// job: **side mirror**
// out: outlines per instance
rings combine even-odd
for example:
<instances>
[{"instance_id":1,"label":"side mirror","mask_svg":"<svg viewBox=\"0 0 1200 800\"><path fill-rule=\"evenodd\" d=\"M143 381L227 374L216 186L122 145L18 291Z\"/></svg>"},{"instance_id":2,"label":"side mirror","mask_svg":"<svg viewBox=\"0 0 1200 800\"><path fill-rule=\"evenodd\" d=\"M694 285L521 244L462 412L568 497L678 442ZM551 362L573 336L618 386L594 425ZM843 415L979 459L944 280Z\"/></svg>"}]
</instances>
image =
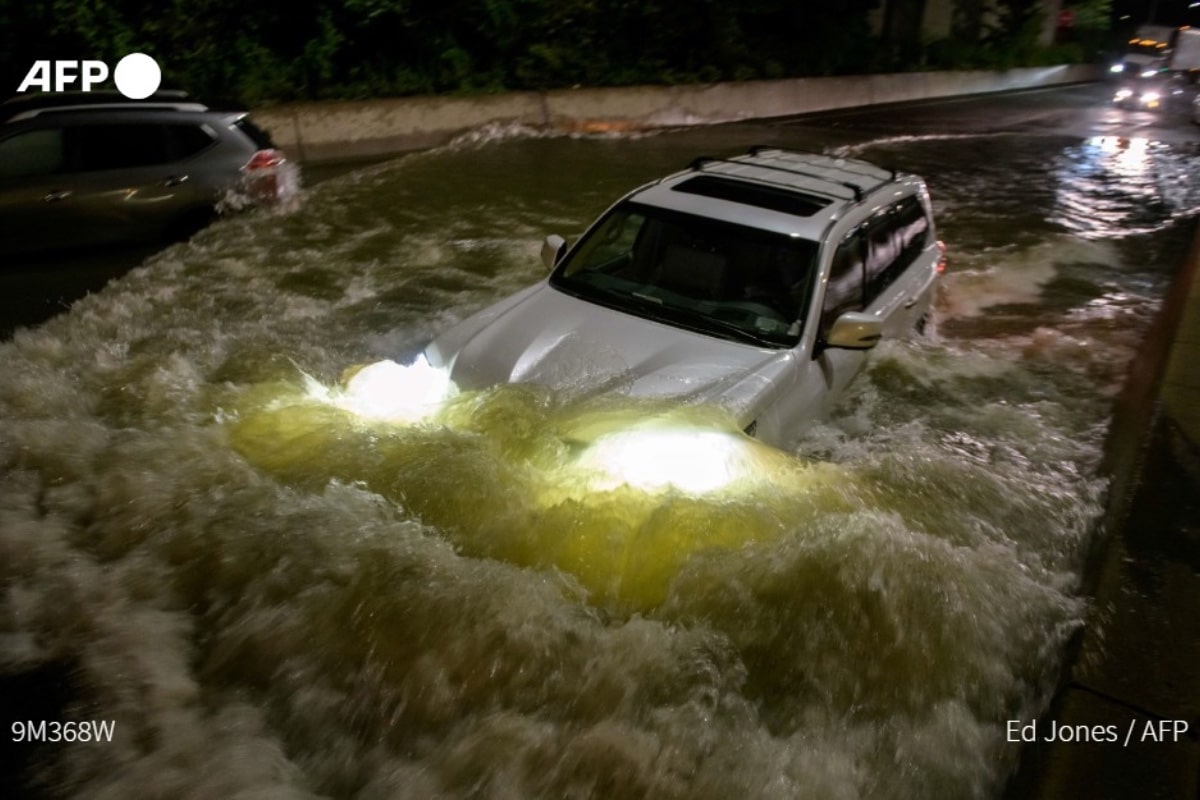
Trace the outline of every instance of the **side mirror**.
<instances>
[{"instance_id":1,"label":"side mirror","mask_svg":"<svg viewBox=\"0 0 1200 800\"><path fill-rule=\"evenodd\" d=\"M557 264L565 250L566 242L564 238L556 234L552 234L547 236L542 245L540 256L547 270L553 270Z\"/></svg>"},{"instance_id":2,"label":"side mirror","mask_svg":"<svg viewBox=\"0 0 1200 800\"><path fill-rule=\"evenodd\" d=\"M873 348L882 337L882 321L874 315L852 311L841 314L832 325L826 338L826 346L846 349L865 350Z\"/></svg>"}]
</instances>

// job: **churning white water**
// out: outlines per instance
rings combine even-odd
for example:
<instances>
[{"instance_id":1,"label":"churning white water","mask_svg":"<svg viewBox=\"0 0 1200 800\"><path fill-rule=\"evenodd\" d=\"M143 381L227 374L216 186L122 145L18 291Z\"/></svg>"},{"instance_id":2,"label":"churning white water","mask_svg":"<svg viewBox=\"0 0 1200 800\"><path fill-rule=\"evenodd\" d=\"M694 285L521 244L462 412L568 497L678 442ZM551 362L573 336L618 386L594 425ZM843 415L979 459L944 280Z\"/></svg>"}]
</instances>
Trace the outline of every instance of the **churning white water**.
<instances>
[{"instance_id":1,"label":"churning white water","mask_svg":"<svg viewBox=\"0 0 1200 800\"><path fill-rule=\"evenodd\" d=\"M1106 490L1098 469L1110 402L1169 270L1180 200L1164 193L1154 221L1139 211L1145 185L1119 170L1120 153L1080 142L1016 142L994 159L1018 174L989 198L973 140L882 142L874 148L928 178L951 255L933 338L884 344L832 418L811 428L795 453L744 453L761 479L709 493L593 482L568 434L598 418L635 420L656 409L615 400L599 404L534 386L459 395L430 420L368 420L313 388L339 392L346 369L392 357L406 364L436 330L542 276L535 252L545 232L575 234L618 193L695 156L694 148L738 147L738 130L630 139L483 137L375 167L311 190L294 212L229 219L159 256L63 315L0 346L0 666L9 681L53 666L69 675L68 697L54 718L115 720L113 742L43 747L30 774L50 797L628 798L930 798L994 796L1015 757L1004 722L1038 713L1081 613L1080 563ZM1116 227L1136 213L1145 224L1134 240L1107 237L1083 203L1102 193ZM721 432L723 418L696 417Z\"/></svg>"}]
</instances>

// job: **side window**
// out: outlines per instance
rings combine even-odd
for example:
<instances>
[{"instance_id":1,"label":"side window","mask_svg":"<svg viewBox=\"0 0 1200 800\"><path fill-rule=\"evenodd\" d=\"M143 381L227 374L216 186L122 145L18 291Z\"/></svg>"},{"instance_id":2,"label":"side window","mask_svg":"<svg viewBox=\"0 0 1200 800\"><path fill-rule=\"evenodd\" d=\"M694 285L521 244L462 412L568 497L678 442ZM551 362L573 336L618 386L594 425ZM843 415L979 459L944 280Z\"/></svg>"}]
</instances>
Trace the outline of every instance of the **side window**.
<instances>
[{"instance_id":1,"label":"side window","mask_svg":"<svg viewBox=\"0 0 1200 800\"><path fill-rule=\"evenodd\" d=\"M85 172L142 167L166 163L171 160L167 133L164 125L145 123L128 123L124 124L93 124L74 126L67 129L67 151L73 171Z\"/></svg>"},{"instance_id":2,"label":"side window","mask_svg":"<svg viewBox=\"0 0 1200 800\"><path fill-rule=\"evenodd\" d=\"M203 126L191 124L170 124L165 127L170 160L179 160L196 154L210 146L215 140L214 135L207 130Z\"/></svg>"},{"instance_id":3,"label":"side window","mask_svg":"<svg viewBox=\"0 0 1200 800\"><path fill-rule=\"evenodd\" d=\"M820 326L820 338L824 339L836 318L847 311L862 310L864 306L863 294L865 273L866 240L862 228L856 230L843 240L835 252L823 302Z\"/></svg>"},{"instance_id":4,"label":"side window","mask_svg":"<svg viewBox=\"0 0 1200 800\"><path fill-rule=\"evenodd\" d=\"M896 271L892 268L899 254L898 241L895 235L895 224L894 215L889 210L875 216L868 224L868 245L866 303L870 304L881 294L894 279Z\"/></svg>"},{"instance_id":5,"label":"side window","mask_svg":"<svg viewBox=\"0 0 1200 800\"><path fill-rule=\"evenodd\" d=\"M911 196L901 202L896 210L897 228L901 251L901 257L905 268L914 261L929 243L930 223L923 207L917 197Z\"/></svg>"},{"instance_id":6,"label":"side window","mask_svg":"<svg viewBox=\"0 0 1200 800\"><path fill-rule=\"evenodd\" d=\"M866 301L868 305L883 293L915 260L928 244L930 225L923 207L915 196L909 196L874 217L868 224L868 245Z\"/></svg>"},{"instance_id":7,"label":"side window","mask_svg":"<svg viewBox=\"0 0 1200 800\"><path fill-rule=\"evenodd\" d=\"M38 176L52 174L62 170L64 160L62 142L63 138L62 129L47 129L23 132L0 141L0 179Z\"/></svg>"}]
</instances>

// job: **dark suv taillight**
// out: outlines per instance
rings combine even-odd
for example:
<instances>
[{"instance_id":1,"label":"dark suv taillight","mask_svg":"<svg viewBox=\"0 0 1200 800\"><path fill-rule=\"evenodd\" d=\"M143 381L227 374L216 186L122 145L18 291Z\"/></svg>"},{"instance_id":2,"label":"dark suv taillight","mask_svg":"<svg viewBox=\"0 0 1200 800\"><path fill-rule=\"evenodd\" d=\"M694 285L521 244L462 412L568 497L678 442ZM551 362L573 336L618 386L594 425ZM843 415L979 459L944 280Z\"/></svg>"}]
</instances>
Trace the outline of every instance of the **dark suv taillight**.
<instances>
[{"instance_id":1,"label":"dark suv taillight","mask_svg":"<svg viewBox=\"0 0 1200 800\"><path fill-rule=\"evenodd\" d=\"M286 160L285 156L281 151L274 149L264 149L256 152L242 169L249 171L264 169L278 166Z\"/></svg>"},{"instance_id":2,"label":"dark suv taillight","mask_svg":"<svg viewBox=\"0 0 1200 800\"><path fill-rule=\"evenodd\" d=\"M280 184L278 168L286 162L286 158L282 152L276 149L269 148L256 151L242 168L246 189L254 200L261 202L274 202L280 199Z\"/></svg>"}]
</instances>

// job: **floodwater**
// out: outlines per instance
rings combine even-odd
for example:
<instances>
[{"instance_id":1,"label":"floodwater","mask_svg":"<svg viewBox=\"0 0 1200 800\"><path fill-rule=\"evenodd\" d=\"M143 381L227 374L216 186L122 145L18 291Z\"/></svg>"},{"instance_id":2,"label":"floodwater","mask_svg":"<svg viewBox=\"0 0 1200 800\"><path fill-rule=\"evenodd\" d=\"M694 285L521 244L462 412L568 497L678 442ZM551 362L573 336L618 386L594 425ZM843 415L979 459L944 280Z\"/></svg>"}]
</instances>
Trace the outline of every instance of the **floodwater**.
<instances>
[{"instance_id":1,"label":"floodwater","mask_svg":"<svg viewBox=\"0 0 1200 800\"><path fill-rule=\"evenodd\" d=\"M60 316L0 346L0 576L0 666L12 686L26 675L60 675L57 704L30 708L58 720L115 720L112 742L41 745L21 764L43 796L108 798L965 798L997 796L1017 756L1004 724L1040 713L1083 612L1081 570L1107 490L1099 467L1112 401L1186 243L1200 200L1198 150L1141 140L1001 135L927 135L873 140L780 127L742 125L638 137L564 137L500 127L310 188L294 210L229 219L162 253ZM546 232L574 235L620 193L704 154L730 153L763 142L851 154L925 175L950 256L929 338L882 344L833 417L807 430L791 454L743 442L745 481L705 494L592 483L569 432L638 418L663 409L534 386L461 395L423 424L368 422L335 403L346 369L392 357L407 363L436 331L543 276L537 251ZM726 420L698 409L696 419L720 431Z\"/></svg>"}]
</instances>

